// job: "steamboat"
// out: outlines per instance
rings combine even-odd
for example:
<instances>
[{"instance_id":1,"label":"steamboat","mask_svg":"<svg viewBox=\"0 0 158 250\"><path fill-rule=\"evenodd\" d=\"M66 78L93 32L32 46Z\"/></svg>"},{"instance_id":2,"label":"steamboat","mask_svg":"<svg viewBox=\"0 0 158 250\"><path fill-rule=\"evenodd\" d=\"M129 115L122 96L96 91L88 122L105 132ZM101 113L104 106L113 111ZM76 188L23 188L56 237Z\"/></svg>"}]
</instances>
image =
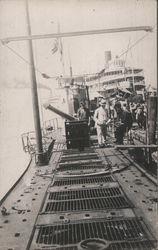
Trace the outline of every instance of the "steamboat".
<instances>
[{"instance_id":1,"label":"steamboat","mask_svg":"<svg viewBox=\"0 0 158 250\"><path fill-rule=\"evenodd\" d=\"M97 92L106 98L110 97L115 92L120 90L120 91L124 92L128 96L131 92L131 94L134 93L139 95L143 95L144 93L145 87L145 83L144 79L143 70L139 68L126 67L125 62L125 60L121 59L120 59L116 56L115 60L111 60L111 51L105 51L105 68L99 72L94 76L91 76L86 78L86 82L89 87L89 91L90 93Z\"/></svg>"}]
</instances>

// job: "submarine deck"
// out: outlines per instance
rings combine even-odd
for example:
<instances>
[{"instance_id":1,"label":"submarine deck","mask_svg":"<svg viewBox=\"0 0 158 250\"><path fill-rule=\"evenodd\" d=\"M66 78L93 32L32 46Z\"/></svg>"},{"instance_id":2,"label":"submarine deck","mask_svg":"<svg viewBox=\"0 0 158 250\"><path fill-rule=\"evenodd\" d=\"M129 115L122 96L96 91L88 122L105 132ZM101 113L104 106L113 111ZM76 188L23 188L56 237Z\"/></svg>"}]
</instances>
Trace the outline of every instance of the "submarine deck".
<instances>
[{"instance_id":1,"label":"submarine deck","mask_svg":"<svg viewBox=\"0 0 158 250\"><path fill-rule=\"evenodd\" d=\"M128 150L117 150L113 147L101 148L94 146L87 148L82 151L67 149L65 147L65 141L63 139L55 143L49 165L41 166L37 166L32 162L26 173L2 204L7 210L5 215L0 214L0 250L16 250L29 249L31 250L50 249L70 250L77 249L156 249L157 221L157 185L147 177L134 162L128 154Z\"/></svg>"}]
</instances>

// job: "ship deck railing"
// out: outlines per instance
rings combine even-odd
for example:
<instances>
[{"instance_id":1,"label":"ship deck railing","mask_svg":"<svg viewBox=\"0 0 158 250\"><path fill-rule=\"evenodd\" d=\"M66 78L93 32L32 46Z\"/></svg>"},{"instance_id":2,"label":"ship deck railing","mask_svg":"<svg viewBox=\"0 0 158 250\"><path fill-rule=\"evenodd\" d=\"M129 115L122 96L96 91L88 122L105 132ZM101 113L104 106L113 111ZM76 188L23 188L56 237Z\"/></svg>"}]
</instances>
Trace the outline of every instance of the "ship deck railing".
<instances>
[{"instance_id":1,"label":"ship deck railing","mask_svg":"<svg viewBox=\"0 0 158 250\"><path fill-rule=\"evenodd\" d=\"M59 122L57 118L53 118L53 119L48 120L44 122L43 127L41 131L42 133L42 137L43 151L45 152L48 150L49 146L53 140L56 140L59 129L61 129ZM21 134L22 144L24 152L31 154L37 153L36 152L36 147L37 149L36 142L36 136L35 131L31 131Z\"/></svg>"}]
</instances>

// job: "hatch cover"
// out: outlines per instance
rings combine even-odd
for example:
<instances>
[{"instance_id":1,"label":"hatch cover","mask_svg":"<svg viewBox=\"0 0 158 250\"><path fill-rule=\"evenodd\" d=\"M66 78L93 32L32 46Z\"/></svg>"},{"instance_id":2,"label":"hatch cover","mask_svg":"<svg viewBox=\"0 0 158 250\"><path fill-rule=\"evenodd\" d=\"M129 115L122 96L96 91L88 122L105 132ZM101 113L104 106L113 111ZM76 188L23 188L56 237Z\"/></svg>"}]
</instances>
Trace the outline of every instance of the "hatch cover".
<instances>
[{"instance_id":1,"label":"hatch cover","mask_svg":"<svg viewBox=\"0 0 158 250\"><path fill-rule=\"evenodd\" d=\"M86 199L79 199L71 200L59 201L47 202L44 211L45 213L60 212L71 212L75 211L98 210L113 209L117 209L126 208L130 206L128 201L127 200L124 196L120 196L116 197L107 197L97 198L90 197Z\"/></svg>"},{"instance_id":2,"label":"hatch cover","mask_svg":"<svg viewBox=\"0 0 158 250\"><path fill-rule=\"evenodd\" d=\"M76 178L78 177L70 178L72 177L68 178L59 178L55 177L55 179L53 183L52 182L51 186L62 186L73 185L84 184L101 183L113 182L115 181L112 175L104 175L106 176L101 175L103 176L98 176L92 177L94 176Z\"/></svg>"},{"instance_id":3,"label":"hatch cover","mask_svg":"<svg viewBox=\"0 0 158 250\"><path fill-rule=\"evenodd\" d=\"M57 225L41 226L38 230L36 234L36 243L40 248L40 243L44 247L45 244L52 249L58 249L62 250L67 249L76 249L80 250L85 249L89 250L98 249L111 249L109 250L133 249L137 250L140 249L145 250L143 249L149 250L153 249L153 238L152 236L142 221L138 219L130 219L114 220L109 221L103 220L82 222L78 223L64 224Z\"/></svg>"},{"instance_id":4,"label":"hatch cover","mask_svg":"<svg viewBox=\"0 0 158 250\"><path fill-rule=\"evenodd\" d=\"M83 159L71 161L67 161L61 162L59 164L60 167L65 166L71 166L69 165L76 167L74 166L81 165L92 165L98 163L98 164L102 164L102 163L101 159L93 159L89 158L87 159Z\"/></svg>"},{"instance_id":5,"label":"hatch cover","mask_svg":"<svg viewBox=\"0 0 158 250\"><path fill-rule=\"evenodd\" d=\"M96 153L92 153L90 154L74 154L65 156L61 156L60 162L71 161L83 160L83 159L87 160L85 159L99 159L98 155Z\"/></svg>"},{"instance_id":6,"label":"hatch cover","mask_svg":"<svg viewBox=\"0 0 158 250\"><path fill-rule=\"evenodd\" d=\"M99 169L102 168L106 168L104 167L106 166L101 163L81 164L80 163L76 165L71 164L69 165L65 164L67 165L62 165L61 167L60 163L57 169L57 170L62 171L82 170L92 169L99 168Z\"/></svg>"},{"instance_id":7,"label":"hatch cover","mask_svg":"<svg viewBox=\"0 0 158 250\"><path fill-rule=\"evenodd\" d=\"M113 188L99 188L76 190L72 190L56 192L50 192L48 198L50 200L64 200L81 199L86 199L91 197L95 198L108 197L120 196L122 193L120 189L121 188L115 187L111 187Z\"/></svg>"},{"instance_id":8,"label":"hatch cover","mask_svg":"<svg viewBox=\"0 0 158 250\"><path fill-rule=\"evenodd\" d=\"M69 164L59 164L57 168L60 171L70 170L83 169L88 169L99 168L103 168L105 167L104 163L103 165L101 161L99 162L90 162L86 163L78 162L77 164L73 164L72 162Z\"/></svg>"},{"instance_id":9,"label":"hatch cover","mask_svg":"<svg viewBox=\"0 0 158 250\"><path fill-rule=\"evenodd\" d=\"M77 149L71 149L63 150L62 155L69 155L82 153L82 154L86 153L84 154L90 153L94 153L95 152L94 149L90 148L84 148L84 150L80 151Z\"/></svg>"}]
</instances>

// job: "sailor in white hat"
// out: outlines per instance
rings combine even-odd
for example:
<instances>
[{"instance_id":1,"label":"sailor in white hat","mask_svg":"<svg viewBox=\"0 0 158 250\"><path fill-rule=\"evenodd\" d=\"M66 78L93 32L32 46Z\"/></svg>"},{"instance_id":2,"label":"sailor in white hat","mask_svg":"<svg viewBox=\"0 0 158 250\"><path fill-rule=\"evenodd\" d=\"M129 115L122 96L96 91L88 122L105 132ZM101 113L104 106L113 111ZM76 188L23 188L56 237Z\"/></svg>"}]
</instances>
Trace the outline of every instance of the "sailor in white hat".
<instances>
[{"instance_id":1,"label":"sailor in white hat","mask_svg":"<svg viewBox=\"0 0 158 250\"><path fill-rule=\"evenodd\" d=\"M95 126L97 130L98 141L99 147L104 147L104 146L106 142L107 126L108 121L109 123L109 118L108 111L106 107L106 102L103 98L100 103L100 107L96 109L94 116Z\"/></svg>"}]
</instances>

